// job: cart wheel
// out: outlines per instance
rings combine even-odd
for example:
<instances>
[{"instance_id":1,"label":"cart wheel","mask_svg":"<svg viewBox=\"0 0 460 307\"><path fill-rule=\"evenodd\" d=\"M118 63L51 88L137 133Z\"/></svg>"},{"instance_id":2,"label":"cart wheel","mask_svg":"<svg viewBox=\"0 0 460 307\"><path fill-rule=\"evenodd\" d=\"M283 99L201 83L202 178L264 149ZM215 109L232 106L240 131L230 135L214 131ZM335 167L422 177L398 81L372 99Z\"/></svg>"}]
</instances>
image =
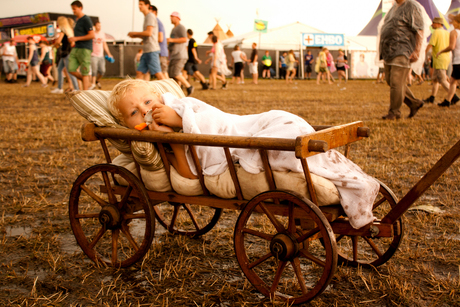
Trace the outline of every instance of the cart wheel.
<instances>
[{"instance_id":1,"label":"cart wheel","mask_svg":"<svg viewBox=\"0 0 460 307\"><path fill-rule=\"evenodd\" d=\"M332 279L337 265L337 255L335 237L330 224L317 206L307 199L287 192L277 191L270 191L259 194L248 203L241 212L237 221L234 234L234 247L238 262L243 272L255 288L267 297L285 300L290 304L297 304L309 301L324 291ZM325 244L321 244L317 238L323 238ZM280 205L275 205L272 201L279 201ZM304 225L310 225L309 229Z\"/></svg>"},{"instance_id":2,"label":"cart wheel","mask_svg":"<svg viewBox=\"0 0 460 307\"><path fill-rule=\"evenodd\" d=\"M380 266L389 260L397 250L403 237L403 222L401 218L394 223L394 235L391 237L374 237L376 238L356 236L337 235L336 239L337 241L338 256L339 264L355 267L359 265L367 268ZM384 184L379 181L380 185L380 191L375 201L373 213L377 220L381 220L398 202L397 198L391 190Z\"/></svg>"},{"instance_id":3,"label":"cart wheel","mask_svg":"<svg viewBox=\"0 0 460 307\"><path fill-rule=\"evenodd\" d=\"M69 205L69 214L71 226L77 242L88 257L96 263L104 263L110 266L119 267L127 267L142 259L149 249L153 240L155 227L155 219L154 212L151 208L148 196L144 186L133 174L124 168L109 164L99 164L86 169L75 181L70 194ZM121 177L127 182L127 186L120 186L115 182L116 177Z\"/></svg>"},{"instance_id":4,"label":"cart wheel","mask_svg":"<svg viewBox=\"0 0 460 307\"><path fill-rule=\"evenodd\" d=\"M216 208L204 206L189 204L169 202L165 202L154 206L156 217L159 223L171 233L194 237L202 235L210 231L217 223L223 211L221 208Z\"/></svg>"}]
</instances>

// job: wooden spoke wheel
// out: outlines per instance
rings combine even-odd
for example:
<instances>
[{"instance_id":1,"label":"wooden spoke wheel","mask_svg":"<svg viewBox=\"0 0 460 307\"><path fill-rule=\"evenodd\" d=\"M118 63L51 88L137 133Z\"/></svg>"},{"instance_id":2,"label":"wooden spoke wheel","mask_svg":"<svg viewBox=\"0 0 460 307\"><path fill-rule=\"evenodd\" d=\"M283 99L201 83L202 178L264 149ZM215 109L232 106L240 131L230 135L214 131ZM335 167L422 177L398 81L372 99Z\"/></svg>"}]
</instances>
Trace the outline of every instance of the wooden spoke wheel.
<instances>
[{"instance_id":1,"label":"wooden spoke wheel","mask_svg":"<svg viewBox=\"0 0 460 307\"><path fill-rule=\"evenodd\" d=\"M221 215L223 210L219 208L189 204L169 202L165 202L154 206L156 217L159 223L169 231L174 234L179 234L194 237L202 235L210 231L217 223Z\"/></svg>"},{"instance_id":2,"label":"wooden spoke wheel","mask_svg":"<svg viewBox=\"0 0 460 307\"><path fill-rule=\"evenodd\" d=\"M400 217L393 225L394 236L390 237L373 237L336 235L339 264L350 266L376 267L381 265L388 261L397 250L401 242L403 235L403 222ZM374 205L373 213L377 220L381 220L398 202L397 198L391 190L384 184L379 181L380 185L380 190Z\"/></svg>"},{"instance_id":3,"label":"wooden spoke wheel","mask_svg":"<svg viewBox=\"0 0 460 307\"><path fill-rule=\"evenodd\" d=\"M337 256L335 236L329 223L318 207L308 200L288 192L276 191L269 191L258 195L248 202L240 214L236 224L234 236L234 247L238 262L243 272L254 287L263 294L273 300L278 299L286 300L289 304L297 304L309 301L324 291L333 277L337 264ZM319 242L319 238L323 239L324 245Z\"/></svg>"},{"instance_id":4,"label":"wooden spoke wheel","mask_svg":"<svg viewBox=\"0 0 460 307\"><path fill-rule=\"evenodd\" d=\"M144 186L133 174L124 168L109 164L99 164L91 167L81 173L74 183L70 194L69 205L69 214L71 226L77 242L88 257L95 262L117 267L127 267L142 259L149 249L153 240L155 227L155 219L154 212L150 205L149 199ZM117 182L124 182L127 186L120 186Z\"/></svg>"}]
</instances>

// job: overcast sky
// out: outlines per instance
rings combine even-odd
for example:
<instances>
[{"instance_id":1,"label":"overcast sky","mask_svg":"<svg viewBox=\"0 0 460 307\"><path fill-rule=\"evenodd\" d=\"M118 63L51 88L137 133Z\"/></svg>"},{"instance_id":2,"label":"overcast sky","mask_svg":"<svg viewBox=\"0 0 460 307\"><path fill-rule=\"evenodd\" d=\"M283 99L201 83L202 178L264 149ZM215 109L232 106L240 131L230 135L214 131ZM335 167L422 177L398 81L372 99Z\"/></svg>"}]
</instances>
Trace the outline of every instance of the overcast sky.
<instances>
[{"instance_id":1,"label":"overcast sky","mask_svg":"<svg viewBox=\"0 0 460 307\"><path fill-rule=\"evenodd\" d=\"M213 0L163 0L151 2L157 7L159 12L158 16L165 26L168 38L172 27L169 16L174 11L178 11L182 16L182 24L187 28L191 28L195 33L195 38L199 44L205 40L207 32L213 29L216 23L216 18L220 20L219 24L226 33L229 24L232 32L236 35L244 34L253 30L253 20L257 18L257 11L259 19L267 20L269 29L292 23L297 21L329 33L339 33L352 36L357 35L366 25L373 15L381 0L290 0L286 1L274 0L233 0L229 1ZM98 16L102 24L103 31L109 33L119 40L131 40L126 34L133 29L134 21L134 31L142 31L143 16L138 9L138 0L81 0L84 6L83 13L93 16ZM58 0L0 0L0 18L48 12L73 14L69 5L73 1ZM451 0L433 0L438 9L445 15L450 5Z\"/></svg>"}]
</instances>

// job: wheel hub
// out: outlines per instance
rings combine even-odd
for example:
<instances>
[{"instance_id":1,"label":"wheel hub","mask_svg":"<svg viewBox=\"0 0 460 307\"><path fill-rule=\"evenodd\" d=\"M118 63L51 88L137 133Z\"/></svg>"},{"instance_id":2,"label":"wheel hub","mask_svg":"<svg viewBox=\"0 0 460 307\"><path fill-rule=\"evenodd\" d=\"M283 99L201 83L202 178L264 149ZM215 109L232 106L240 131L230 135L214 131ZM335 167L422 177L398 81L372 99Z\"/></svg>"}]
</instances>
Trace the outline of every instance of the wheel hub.
<instances>
[{"instance_id":1,"label":"wheel hub","mask_svg":"<svg viewBox=\"0 0 460 307\"><path fill-rule=\"evenodd\" d=\"M113 229L117 227L120 224L121 216L119 211L118 208L112 205L107 205L102 208L99 214L99 219L100 223L106 227L108 229Z\"/></svg>"},{"instance_id":2,"label":"wheel hub","mask_svg":"<svg viewBox=\"0 0 460 307\"><path fill-rule=\"evenodd\" d=\"M276 234L270 244L270 250L273 255L278 259L282 261L287 261L292 260L297 253L299 249L298 244L295 240L286 234Z\"/></svg>"}]
</instances>

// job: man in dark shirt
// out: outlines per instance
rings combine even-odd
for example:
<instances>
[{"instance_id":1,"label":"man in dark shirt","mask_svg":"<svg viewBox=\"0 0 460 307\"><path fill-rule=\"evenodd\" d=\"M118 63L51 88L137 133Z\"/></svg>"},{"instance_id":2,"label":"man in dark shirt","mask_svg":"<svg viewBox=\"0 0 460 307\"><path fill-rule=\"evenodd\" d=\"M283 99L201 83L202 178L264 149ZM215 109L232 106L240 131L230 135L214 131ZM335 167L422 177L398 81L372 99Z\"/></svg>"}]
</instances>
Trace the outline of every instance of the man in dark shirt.
<instances>
[{"instance_id":1,"label":"man in dark shirt","mask_svg":"<svg viewBox=\"0 0 460 307\"><path fill-rule=\"evenodd\" d=\"M83 4L79 1L73 1L71 5L72 10L77 19L74 30L74 37L69 37L68 40L71 43L75 43L75 47L71 51L69 58L69 72L83 82L83 89L88 90L91 84L90 80L91 68L92 40L95 36L91 19L83 13ZM80 72L76 71L80 66Z\"/></svg>"},{"instance_id":2,"label":"man in dark shirt","mask_svg":"<svg viewBox=\"0 0 460 307\"><path fill-rule=\"evenodd\" d=\"M188 59L185 66L185 70L186 70L188 75L194 77L200 81L203 90L207 90L208 88L208 83L207 85L206 80L204 77L198 69L197 64L201 64L203 62L198 58L197 51L197 44L195 40L193 38L193 32L190 28L187 31L187 36L189 40L188 45Z\"/></svg>"},{"instance_id":3,"label":"man in dark shirt","mask_svg":"<svg viewBox=\"0 0 460 307\"><path fill-rule=\"evenodd\" d=\"M257 47L257 44L254 42L252 45L252 51L249 62L249 71L252 75L254 84L258 84L258 55L256 47Z\"/></svg>"},{"instance_id":4,"label":"man in dark shirt","mask_svg":"<svg viewBox=\"0 0 460 307\"><path fill-rule=\"evenodd\" d=\"M381 119L390 120L400 119L401 115L400 108L403 102L410 108L410 113L408 117L412 118L423 105L423 101L415 98L413 94L406 84L406 79L410 71L412 62L416 62L419 58L423 37L424 23L421 10L420 5L413 0L396 0L396 3L385 16L384 23L381 30L380 41L380 58L384 60L385 79L390 87L390 106L388 114Z\"/></svg>"}]
</instances>

